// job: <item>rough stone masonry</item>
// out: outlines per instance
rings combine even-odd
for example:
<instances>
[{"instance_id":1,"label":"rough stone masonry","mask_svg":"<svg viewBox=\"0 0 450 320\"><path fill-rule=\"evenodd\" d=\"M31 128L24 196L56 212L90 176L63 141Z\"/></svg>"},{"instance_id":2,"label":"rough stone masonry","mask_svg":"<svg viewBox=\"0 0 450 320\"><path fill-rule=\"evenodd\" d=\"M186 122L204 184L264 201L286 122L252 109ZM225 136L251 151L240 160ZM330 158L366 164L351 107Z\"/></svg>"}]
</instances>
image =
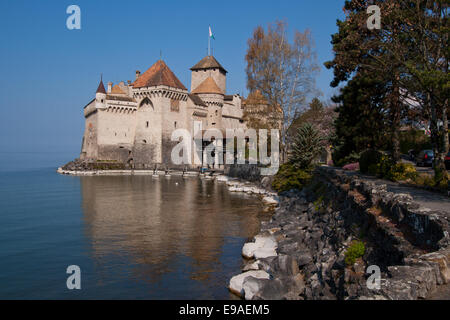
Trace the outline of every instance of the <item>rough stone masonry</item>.
<instances>
[{"instance_id":1,"label":"rough stone masonry","mask_svg":"<svg viewBox=\"0 0 450 320\"><path fill-rule=\"evenodd\" d=\"M426 299L440 286L448 286L450 281L449 212L429 210L420 206L407 194L396 194L386 191L386 185L367 181L357 176L351 176L336 168L320 167L316 171L312 183L302 191L293 190L279 194L279 203L271 220L262 224L261 231L252 242L244 245L243 254L248 260L241 274L231 279L230 290L246 299L386 299L390 300L407 299ZM354 239L365 243L365 254L352 265L345 264L345 253ZM376 265L381 269L381 285L379 289L369 289L366 282L368 277L367 266Z\"/></svg>"}]
</instances>

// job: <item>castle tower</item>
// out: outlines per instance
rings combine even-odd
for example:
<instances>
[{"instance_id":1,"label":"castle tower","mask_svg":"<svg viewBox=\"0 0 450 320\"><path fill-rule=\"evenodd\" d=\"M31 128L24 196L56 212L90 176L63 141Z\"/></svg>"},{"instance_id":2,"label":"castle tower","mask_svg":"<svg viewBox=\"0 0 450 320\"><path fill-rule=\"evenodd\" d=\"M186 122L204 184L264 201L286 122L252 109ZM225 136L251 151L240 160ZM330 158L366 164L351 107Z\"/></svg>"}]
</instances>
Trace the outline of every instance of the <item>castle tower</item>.
<instances>
[{"instance_id":1,"label":"castle tower","mask_svg":"<svg viewBox=\"0 0 450 320\"><path fill-rule=\"evenodd\" d=\"M106 91L103 82L101 77L101 79L99 85L96 92L96 107L101 109L105 107L106 106L105 101L106 103Z\"/></svg>"},{"instance_id":2,"label":"castle tower","mask_svg":"<svg viewBox=\"0 0 450 320\"><path fill-rule=\"evenodd\" d=\"M207 56L190 69L191 71L191 92L194 92L195 89L208 78L211 77L217 85L223 94L226 94L226 76L227 72L216 59L212 56Z\"/></svg>"},{"instance_id":3,"label":"castle tower","mask_svg":"<svg viewBox=\"0 0 450 320\"><path fill-rule=\"evenodd\" d=\"M212 77L207 77L204 81L197 86L191 93L198 95L202 100L208 107L207 126L209 128L216 128L218 129L222 127L222 109L224 102L224 94L215 81Z\"/></svg>"}]
</instances>

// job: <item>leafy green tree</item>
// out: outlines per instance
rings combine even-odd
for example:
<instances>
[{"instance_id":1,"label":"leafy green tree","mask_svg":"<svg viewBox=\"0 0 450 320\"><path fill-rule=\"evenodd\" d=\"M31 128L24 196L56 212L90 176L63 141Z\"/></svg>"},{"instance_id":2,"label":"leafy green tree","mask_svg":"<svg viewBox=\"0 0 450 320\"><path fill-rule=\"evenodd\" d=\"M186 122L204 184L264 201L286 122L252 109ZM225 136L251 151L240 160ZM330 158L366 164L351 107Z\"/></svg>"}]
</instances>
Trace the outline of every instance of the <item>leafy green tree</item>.
<instances>
[{"instance_id":1,"label":"leafy green tree","mask_svg":"<svg viewBox=\"0 0 450 320\"><path fill-rule=\"evenodd\" d=\"M294 138L289 158L291 163L298 169L306 169L310 167L313 162L320 154L323 149L322 143L323 139L317 129L315 129L313 125L309 123L306 123L298 129L297 134Z\"/></svg>"}]
</instances>

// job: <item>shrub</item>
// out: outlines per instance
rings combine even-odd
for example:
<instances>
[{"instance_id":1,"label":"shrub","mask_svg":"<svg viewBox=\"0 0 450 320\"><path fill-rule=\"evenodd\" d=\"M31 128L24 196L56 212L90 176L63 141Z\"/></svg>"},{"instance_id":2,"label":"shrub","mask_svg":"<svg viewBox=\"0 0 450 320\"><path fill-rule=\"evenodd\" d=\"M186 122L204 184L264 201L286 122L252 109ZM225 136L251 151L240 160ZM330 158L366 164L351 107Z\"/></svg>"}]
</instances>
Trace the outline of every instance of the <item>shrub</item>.
<instances>
[{"instance_id":1,"label":"shrub","mask_svg":"<svg viewBox=\"0 0 450 320\"><path fill-rule=\"evenodd\" d=\"M425 174L418 174L418 175L414 181L416 184L420 186L433 187L435 183L432 175L424 173Z\"/></svg>"},{"instance_id":2,"label":"shrub","mask_svg":"<svg viewBox=\"0 0 450 320\"><path fill-rule=\"evenodd\" d=\"M416 178L414 179L413 180L416 185L425 187L441 189L439 190L444 191L448 190L448 182L445 178L440 180L436 178L436 173L434 176L429 174L423 173L421 174L417 174Z\"/></svg>"},{"instance_id":3,"label":"shrub","mask_svg":"<svg viewBox=\"0 0 450 320\"><path fill-rule=\"evenodd\" d=\"M387 179L393 181L398 181L405 180L409 179L415 181L418 176L416 169L412 164L406 163L395 163L390 157L386 155L382 155L380 162L375 166L371 165L369 168L369 172L376 175L381 178Z\"/></svg>"},{"instance_id":4,"label":"shrub","mask_svg":"<svg viewBox=\"0 0 450 320\"><path fill-rule=\"evenodd\" d=\"M346 265L350 266L354 264L356 260L356 259L360 258L364 255L365 251L365 246L363 242L361 241L353 241L349 248L346 250L345 255L345 261Z\"/></svg>"},{"instance_id":5,"label":"shrub","mask_svg":"<svg viewBox=\"0 0 450 320\"><path fill-rule=\"evenodd\" d=\"M273 189L278 192L288 191L292 189L297 189L301 190L307 183L309 183L312 177L312 174L310 170L306 170L298 169L291 163L286 163L281 166L278 172L275 176L272 185Z\"/></svg>"},{"instance_id":6,"label":"shrub","mask_svg":"<svg viewBox=\"0 0 450 320\"><path fill-rule=\"evenodd\" d=\"M292 149L290 155L290 161L296 168L301 169L306 169L310 167L312 163L320 154L323 149L322 143L323 139L320 135L319 131L313 127L310 123L306 123L299 128L293 140Z\"/></svg>"},{"instance_id":7,"label":"shrub","mask_svg":"<svg viewBox=\"0 0 450 320\"><path fill-rule=\"evenodd\" d=\"M378 164L372 163L374 164L370 164L368 168L368 174L373 175L378 175Z\"/></svg>"},{"instance_id":8,"label":"shrub","mask_svg":"<svg viewBox=\"0 0 450 320\"><path fill-rule=\"evenodd\" d=\"M376 150L372 149L369 149L361 153L361 155L359 159L360 171L363 173L370 173L369 171L369 167L377 164L381 161L382 157L382 153ZM373 166L372 169L373 171Z\"/></svg>"},{"instance_id":9,"label":"shrub","mask_svg":"<svg viewBox=\"0 0 450 320\"><path fill-rule=\"evenodd\" d=\"M359 170L359 163L355 162L357 163L346 164L348 165L343 166L343 169L346 170L351 171L355 171Z\"/></svg>"},{"instance_id":10,"label":"shrub","mask_svg":"<svg viewBox=\"0 0 450 320\"><path fill-rule=\"evenodd\" d=\"M394 181L398 181L405 180L409 179L414 181L417 178L418 174L415 168L412 164L402 163L398 163L394 165L393 165L384 177L387 179Z\"/></svg>"},{"instance_id":11,"label":"shrub","mask_svg":"<svg viewBox=\"0 0 450 320\"><path fill-rule=\"evenodd\" d=\"M351 154L339 159L338 160L337 155L335 152L333 155L334 160L336 164L336 166L341 167L342 167L347 164L354 163L358 162L360 157L361 156L357 153L353 152Z\"/></svg>"}]
</instances>

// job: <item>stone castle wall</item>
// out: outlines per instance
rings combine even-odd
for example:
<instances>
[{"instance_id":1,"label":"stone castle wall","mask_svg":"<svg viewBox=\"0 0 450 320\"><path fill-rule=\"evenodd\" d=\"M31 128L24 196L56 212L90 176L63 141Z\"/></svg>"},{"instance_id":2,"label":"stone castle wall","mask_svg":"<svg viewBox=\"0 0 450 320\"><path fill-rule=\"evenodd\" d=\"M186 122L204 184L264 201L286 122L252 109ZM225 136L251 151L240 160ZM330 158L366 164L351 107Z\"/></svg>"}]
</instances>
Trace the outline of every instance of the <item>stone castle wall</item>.
<instances>
[{"instance_id":1,"label":"stone castle wall","mask_svg":"<svg viewBox=\"0 0 450 320\"><path fill-rule=\"evenodd\" d=\"M222 71L217 68L216 69L206 70L198 70L192 71L191 78L191 91L193 91L205 80L209 77L213 78L216 83L221 90L223 94L226 94L226 74Z\"/></svg>"}]
</instances>

